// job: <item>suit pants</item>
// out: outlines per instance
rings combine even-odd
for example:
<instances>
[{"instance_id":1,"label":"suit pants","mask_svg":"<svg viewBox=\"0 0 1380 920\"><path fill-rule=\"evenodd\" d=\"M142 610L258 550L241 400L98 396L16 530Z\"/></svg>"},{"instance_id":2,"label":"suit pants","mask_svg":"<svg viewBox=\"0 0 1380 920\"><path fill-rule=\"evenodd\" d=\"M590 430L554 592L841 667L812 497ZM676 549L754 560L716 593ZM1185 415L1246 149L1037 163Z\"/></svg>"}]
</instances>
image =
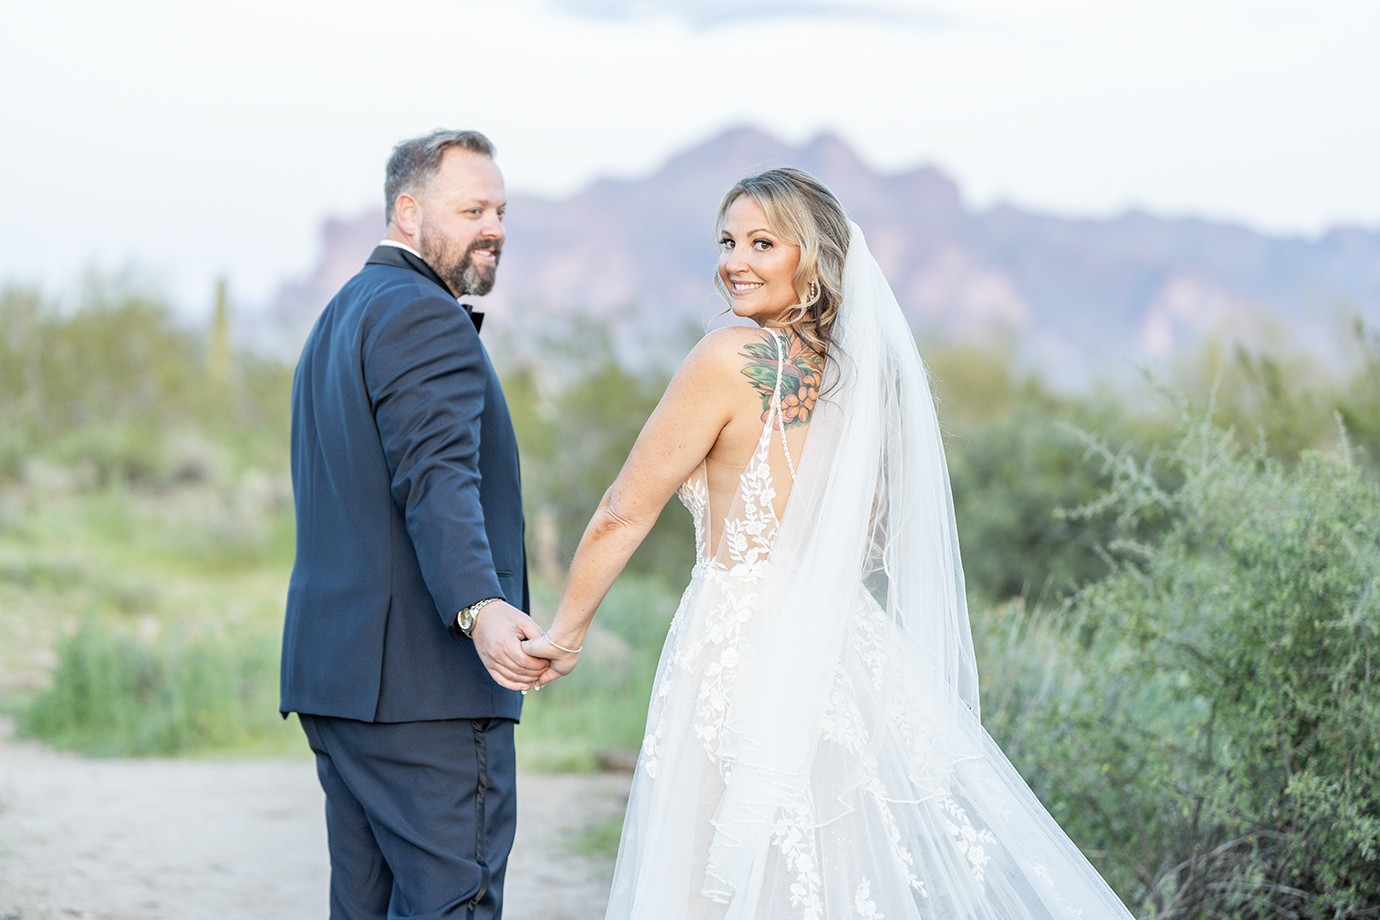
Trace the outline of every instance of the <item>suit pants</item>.
<instances>
[{"instance_id":1,"label":"suit pants","mask_svg":"<svg viewBox=\"0 0 1380 920\"><path fill-rule=\"evenodd\" d=\"M303 714L298 716L316 757L318 775L326 797L326 815L331 863L330 916L334 920L498 920L501 916L503 880L516 826L514 722L506 719L373 723Z\"/></svg>"}]
</instances>

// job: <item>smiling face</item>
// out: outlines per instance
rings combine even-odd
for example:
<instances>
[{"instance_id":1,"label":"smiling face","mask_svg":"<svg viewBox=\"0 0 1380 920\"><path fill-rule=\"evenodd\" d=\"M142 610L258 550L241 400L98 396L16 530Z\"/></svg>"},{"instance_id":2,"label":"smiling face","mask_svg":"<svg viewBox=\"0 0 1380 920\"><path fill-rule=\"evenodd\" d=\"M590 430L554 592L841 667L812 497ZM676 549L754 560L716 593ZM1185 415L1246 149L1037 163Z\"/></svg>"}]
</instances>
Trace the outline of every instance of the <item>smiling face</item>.
<instances>
[{"instance_id":1,"label":"smiling face","mask_svg":"<svg viewBox=\"0 0 1380 920\"><path fill-rule=\"evenodd\" d=\"M492 158L460 148L452 148L445 153L439 169L424 188L414 192L415 210L404 215L414 220L416 249L456 296L487 294L493 286L505 236L502 220L506 206L503 178Z\"/></svg>"},{"instance_id":2,"label":"smiling face","mask_svg":"<svg viewBox=\"0 0 1380 920\"><path fill-rule=\"evenodd\" d=\"M800 248L770 228L764 211L751 196L745 194L738 197L727 210L721 230L719 268L720 277L730 297L731 308L734 313L762 325L779 319L801 301L794 285L794 275L800 260Z\"/></svg>"}]
</instances>

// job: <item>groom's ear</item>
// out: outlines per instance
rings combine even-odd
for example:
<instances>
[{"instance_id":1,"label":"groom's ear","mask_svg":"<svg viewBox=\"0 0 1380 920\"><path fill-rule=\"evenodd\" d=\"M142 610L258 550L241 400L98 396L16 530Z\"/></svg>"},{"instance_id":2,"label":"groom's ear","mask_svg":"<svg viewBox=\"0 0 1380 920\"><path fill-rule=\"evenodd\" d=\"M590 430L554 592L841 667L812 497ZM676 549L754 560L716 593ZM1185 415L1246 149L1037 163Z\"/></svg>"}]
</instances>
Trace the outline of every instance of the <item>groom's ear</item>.
<instances>
[{"instance_id":1,"label":"groom's ear","mask_svg":"<svg viewBox=\"0 0 1380 920\"><path fill-rule=\"evenodd\" d=\"M415 237L419 220L420 204L410 193L404 192L398 195L394 202L393 221L397 228L410 237Z\"/></svg>"}]
</instances>

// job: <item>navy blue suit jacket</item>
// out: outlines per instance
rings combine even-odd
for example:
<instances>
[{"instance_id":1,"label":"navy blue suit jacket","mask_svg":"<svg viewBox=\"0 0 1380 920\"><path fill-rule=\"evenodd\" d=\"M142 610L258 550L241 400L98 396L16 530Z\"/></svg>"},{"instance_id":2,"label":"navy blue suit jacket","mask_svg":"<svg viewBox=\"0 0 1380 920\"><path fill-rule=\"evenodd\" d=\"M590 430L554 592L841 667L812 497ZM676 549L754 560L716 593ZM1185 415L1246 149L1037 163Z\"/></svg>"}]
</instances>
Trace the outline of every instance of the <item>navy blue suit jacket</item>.
<instances>
[{"instance_id":1,"label":"navy blue suit jacket","mask_svg":"<svg viewBox=\"0 0 1380 920\"><path fill-rule=\"evenodd\" d=\"M458 610L482 598L501 597L526 611L528 604L517 448L506 402L473 321L422 259L395 247L381 246L326 307L307 339L293 379L291 457L297 529L296 556L287 598L281 668L281 710L365 721L396 722L462 718L518 718L522 696L497 685L453 623Z\"/></svg>"}]
</instances>

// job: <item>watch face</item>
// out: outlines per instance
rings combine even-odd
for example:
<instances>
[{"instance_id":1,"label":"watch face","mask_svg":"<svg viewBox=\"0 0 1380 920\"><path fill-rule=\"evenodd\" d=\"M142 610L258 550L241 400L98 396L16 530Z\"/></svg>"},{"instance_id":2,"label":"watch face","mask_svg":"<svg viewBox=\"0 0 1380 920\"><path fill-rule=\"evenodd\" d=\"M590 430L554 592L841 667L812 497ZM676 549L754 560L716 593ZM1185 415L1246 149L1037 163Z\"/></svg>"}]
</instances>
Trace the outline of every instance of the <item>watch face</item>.
<instances>
[{"instance_id":1,"label":"watch face","mask_svg":"<svg viewBox=\"0 0 1380 920\"><path fill-rule=\"evenodd\" d=\"M474 614L470 608L465 608L460 614L457 621L460 629L464 632L468 632L474 626Z\"/></svg>"}]
</instances>

